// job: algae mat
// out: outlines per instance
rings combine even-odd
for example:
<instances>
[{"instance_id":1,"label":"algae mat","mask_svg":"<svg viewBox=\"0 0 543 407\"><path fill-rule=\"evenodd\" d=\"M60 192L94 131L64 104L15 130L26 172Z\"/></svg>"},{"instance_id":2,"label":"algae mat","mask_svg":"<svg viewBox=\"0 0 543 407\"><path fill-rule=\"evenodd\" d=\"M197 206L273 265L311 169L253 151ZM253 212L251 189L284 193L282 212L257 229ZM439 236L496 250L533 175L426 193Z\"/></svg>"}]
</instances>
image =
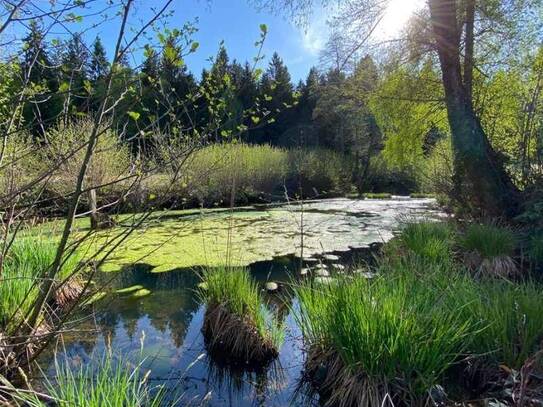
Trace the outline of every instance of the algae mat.
<instances>
[{"instance_id":1,"label":"algae mat","mask_svg":"<svg viewBox=\"0 0 543 407\"><path fill-rule=\"evenodd\" d=\"M353 200L349 199L334 199L307 203L303 205L285 205L271 208L229 212L222 210L189 215L185 212L167 212L157 215L137 230L116 250L103 267L103 271L115 271L134 264L147 264L156 272L198 266L219 266L230 260L230 264L242 266L284 255L302 255L308 257L327 252L339 252L390 239L394 230L404 216L421 218L438 215L432 199ZM115 229L97 239L102 242L113 234Z\"/></svg>"}]
</instances>

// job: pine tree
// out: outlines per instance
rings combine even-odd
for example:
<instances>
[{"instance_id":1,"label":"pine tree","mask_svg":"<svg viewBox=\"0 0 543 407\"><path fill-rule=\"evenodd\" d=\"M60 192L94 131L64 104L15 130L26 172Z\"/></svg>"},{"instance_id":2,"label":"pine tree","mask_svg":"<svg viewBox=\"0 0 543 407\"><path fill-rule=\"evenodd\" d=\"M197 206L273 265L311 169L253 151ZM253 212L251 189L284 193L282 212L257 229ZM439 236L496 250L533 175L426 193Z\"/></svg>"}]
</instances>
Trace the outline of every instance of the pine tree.
<instances>
[{"instance_id":1,"label":"pine tree","mask_svg":"<svg viewBox=\"0 0 543 407\"><path fill-rule=\"evenodd\" d=\"M294 90L288 70L277 53L274 53L270 62L267 70L263 77L260 85L259 96L263 106L270 112L270 118L274 119L273 123L267 125L259 135L260 142L268 142L274 145L287 145L291 144L288 139L292 136L286 133L291 129L295 123L292 107L294 102L293 92Z\"/></svg>"},{"instance_id":2,"label":"pine tree","mask_svg":"<svg viewBox=\"0 0 543 407\"><path fill-rule=\"evenodd\" d=\"M59 87L59 83L50 59L44 34L37 21L32 20L29 27L29 31L27 35L23 40L23 50L20 64L22 73L23 86L32 86L34 91L33 98L26 103L23 109L23 115L26 123L28 123L34 135L39 135L44 133L47 127L53 124L62 109L62 103L56 94ZM40 101L39 107L32 101Z\"/></svg>"},{"instance_id":3,"label":"pine tree","mask_svg":"<svg viewBox=\"0 0 543 407\"><path fill-rule=\"evenodd\" d=\"M103 45L99 36L97 36L93 44L93 48L91 57L90 68L90 78L95 82L102 79L106 75L109 70L109 63L107 59L106 51Z\"/></svg>"},{"instance_id":4,"label":"pine tree","mask_svg":"<svg viewBox=\"0 0 543 407\"><path fill-rule=\"evenodd\" d=\"M89 90L87 84L89 77L88 69L89 63L89 54L86 46L83 41L81 34L75 33L69 41L65 45L65 51L62 56L62 68L61 79L62 83L61 87L65 98L66 103L72 105L64 108L70 110L72 106L78 111L84 111L88 106Z\"/></svg>"}]
</instances>

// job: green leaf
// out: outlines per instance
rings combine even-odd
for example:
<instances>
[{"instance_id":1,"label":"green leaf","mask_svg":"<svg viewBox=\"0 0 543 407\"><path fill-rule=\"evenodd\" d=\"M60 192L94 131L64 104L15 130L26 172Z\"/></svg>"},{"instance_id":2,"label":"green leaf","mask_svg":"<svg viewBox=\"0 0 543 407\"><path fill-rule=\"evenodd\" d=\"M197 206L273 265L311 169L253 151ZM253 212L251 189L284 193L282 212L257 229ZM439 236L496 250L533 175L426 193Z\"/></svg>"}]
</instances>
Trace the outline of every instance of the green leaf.
<instances>
[{"instance_id":1,"label":"green leaf","mask_svg":"<svg viewBox=\"0 0 543 407\"><path fill-rule=\"evenodd\" d=\"M255 116L252 116L251 119L252 120L254 124L258 124L260 122L260 118Z\"/></svg>"},{"instance_id":2,"label":"green leaf","mask_svg":"<svg viewBox=\"0 0 543 407\"><path fill-rule=\"evenodd\" d=\"M135 121L137 121L140 117L140 113L132 111L129 111L128 113L129 117L133 119Z\"/></svg>"},{"instance_id":3,"label":"green leaf","mask_svg":"<svg viewBox=\"0 0 543 407\"><path fill-rule=\"evenodd\" d=\"M261 33L265 35L266 34L267 34L268 29L266 24L260 24L260 29Z\"/></svg>"}]
</instances>

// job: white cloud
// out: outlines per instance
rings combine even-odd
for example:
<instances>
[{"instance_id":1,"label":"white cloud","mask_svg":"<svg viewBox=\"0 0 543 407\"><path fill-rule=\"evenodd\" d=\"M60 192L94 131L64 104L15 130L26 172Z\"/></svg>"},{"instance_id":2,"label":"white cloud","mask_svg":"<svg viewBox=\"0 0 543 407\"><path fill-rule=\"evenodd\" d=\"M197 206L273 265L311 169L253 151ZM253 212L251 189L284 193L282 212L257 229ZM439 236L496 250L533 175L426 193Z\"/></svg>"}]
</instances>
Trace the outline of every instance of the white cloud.
<instances>
[{"instance_id":1,"label":"white cloud","mask_svg":"<svg viewBox=\"0 0 543 407\"><path fill-rule=\"evenodd\" d=\"M312 18L306 28L298 28L300 35L301 44L304 50L311 55L314 56L318 55L325 45L329 36L329 28L326 22L326 18L324 17L324 13L319 13L319 15Z\"/></svg>"}]
</instances>

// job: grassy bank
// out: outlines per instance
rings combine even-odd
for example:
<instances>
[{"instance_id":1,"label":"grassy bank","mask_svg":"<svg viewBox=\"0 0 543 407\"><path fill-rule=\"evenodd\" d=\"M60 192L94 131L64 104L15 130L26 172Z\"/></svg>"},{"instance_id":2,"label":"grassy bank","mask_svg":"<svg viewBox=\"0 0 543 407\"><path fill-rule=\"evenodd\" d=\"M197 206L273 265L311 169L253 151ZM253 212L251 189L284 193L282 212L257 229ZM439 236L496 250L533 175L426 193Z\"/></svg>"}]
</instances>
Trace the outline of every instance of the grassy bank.
<instances>
[{"instance_id":1,"label":"grassy bank","mask_svg":"<svg viewBox=\"0 0 543 407\"><path fill-rule=\"evenodd\" d=\"M436 223L407 224L398 238L388 244L376 270L378 277L372 280L357 275L337 278L333 283L326 285L305 284L297 289L301 307L294 312L310 346L305 368L307 377L331 405L348 406L377 406L389 397L395 405L426 405L437 386L459 385L449 373L453 368L465 371L459 376L483 379L484 383L466 380L462 383L470 392L475 386L479 392L503 390L506 380L516 381L514 374L507 380L505 371L517 372L524 368L527 361L540 349L543 336L543 301L541 284L526 280L514 282L504 279L503 263L515 262L510 256L515 237L509 230L493 225L473 225L460 230L448 224ZM486 273L465 264L465 253L476 253L486 266ZM514 386L509 397L518 397Z\"/></svg>"}]
</instances>

